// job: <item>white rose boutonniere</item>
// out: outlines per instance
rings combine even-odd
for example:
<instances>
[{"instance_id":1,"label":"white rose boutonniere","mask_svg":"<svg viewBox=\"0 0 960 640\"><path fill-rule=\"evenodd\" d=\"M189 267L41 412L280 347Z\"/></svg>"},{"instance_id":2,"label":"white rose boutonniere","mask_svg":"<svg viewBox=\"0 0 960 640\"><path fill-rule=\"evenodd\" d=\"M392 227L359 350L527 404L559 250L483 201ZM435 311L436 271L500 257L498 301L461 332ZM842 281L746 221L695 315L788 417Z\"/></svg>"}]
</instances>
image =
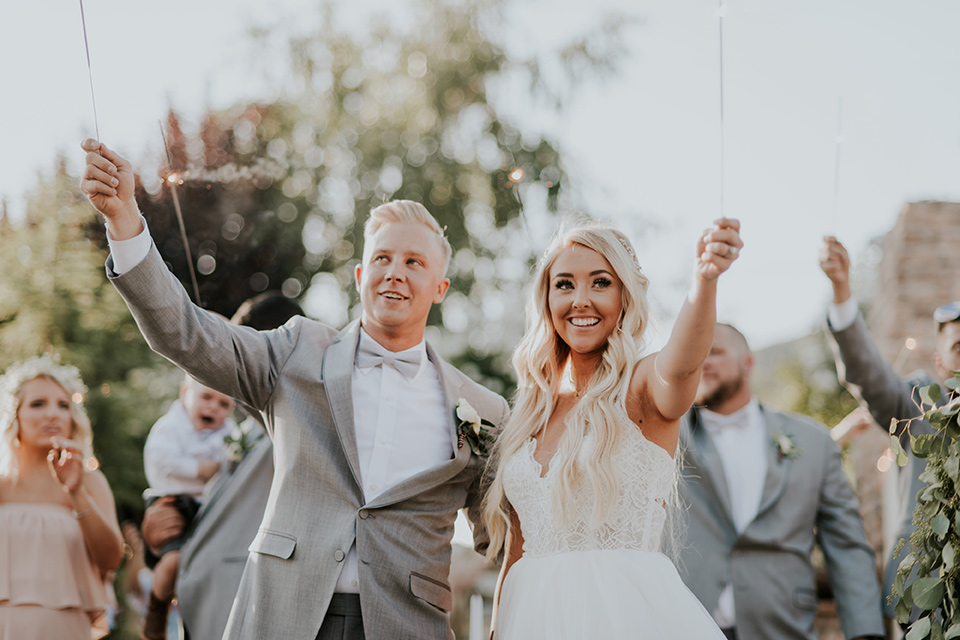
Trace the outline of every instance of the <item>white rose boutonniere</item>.
<instances>
[{"instance_id":1,"label":"white rose boutonniere","mask_svg":"<svg viewBox=\"0 0 960 640\"><path fill-rule=\"evenodd\" d=\"M797 459L802 451L797 445L793 435L785 435L777 432L773 437L773 445L777 448L778 458L781 462L784 458L793 459Z\"/></svg>"},{"instance_id":2,"label":"white rose boutonniere","mask_svg":"<svg viewBox=\"0 0 960 640\"><path fill-rule=\"evenodd\" d=\"M492 423L481 418L476 410L464 398L460 398L457 403L455 413L458 423L457 431L458 435L458 448L462 448L465 441L477 456L486 456L488 452L488 445L496 440L485 427L495 427Z\"/></svg>"}]
</instances>

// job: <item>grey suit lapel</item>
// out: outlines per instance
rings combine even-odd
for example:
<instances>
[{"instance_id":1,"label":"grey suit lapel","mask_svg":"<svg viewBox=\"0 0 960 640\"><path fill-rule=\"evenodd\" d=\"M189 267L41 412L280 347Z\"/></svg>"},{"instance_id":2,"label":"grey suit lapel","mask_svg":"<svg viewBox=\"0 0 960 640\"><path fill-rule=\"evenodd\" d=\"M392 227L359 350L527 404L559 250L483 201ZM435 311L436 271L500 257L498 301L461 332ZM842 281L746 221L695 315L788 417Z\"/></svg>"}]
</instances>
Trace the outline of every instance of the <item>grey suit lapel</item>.
<instances>
[{"instance_id":1,"label":"grey suit lapel","mask_svg":"<svg viewBox=\"0 0 960 640\"><path fill-rule=\"evenodd\" d=\"M731 527L735 528L732 517L732 506L725 474L720 456L707 430L700 421L699 412L694 408L690 413L690 452L705 471L704 477L700 481L713 487L715 497L722 507Z\"/></svg>"},{"instance_id":2,"label":"grey suit lapel","mask_svg":"<svg viewBox=\"0 0 960 640\"><path fill-rule=\"evenodd\" d=\"M453 368L440 358L431 345L427 342L426 346L428 358L437 370L447 407L447 414L451 422L450 434L452 446L456 448L458 443L457 422L454 416L457 403L461 396L462 385L457 377L449 370Z\"/></svg>"},{"instance_id":3,"label":"grey suit lapel","mask_svg":"<svg viewBox=\"0 0 960 640\"><path fill-rule=\"evenodd\" d=\"M451 371L452 366L444 362L428 343L427 348L427 355L438 373L447 406L447 414L450 426L449 431L454 454L452 459L404 480L373 499L367 506L372 508L403 501L429 488L446 482L466 467L470 459L471 451L469 446L458 447L457 424L455 417L456 404L461 396L462 384Z\"/></svg>"},{"instance_id":4,"label":"grey suit lapel","mask_svg":"<svg viewBox=\"0 0 960 640\"><path fill-rule=\"evenodd\" d=\"M761 407L767 439L767 473L757 515L757 519L776 502L782 494L786 486L789 473L794 461L788 458L780 456L777 447L773 444L774 434L789 435L788 425L781 415L764 411Z\"/></svg>"},{"instance_id":5,"label":"grey suit lapel","mask_svg":"<svg viewBox=\"0 0 960 640\"><path fill-rule=\"evenodd\" d=\"M352 377L356 350L359 338L360 320L350 324L338 334L324 352L321 375L336 430L353 476L358 486L362 487L353 411L352 390Z\"/></svg>"}]
</instances>

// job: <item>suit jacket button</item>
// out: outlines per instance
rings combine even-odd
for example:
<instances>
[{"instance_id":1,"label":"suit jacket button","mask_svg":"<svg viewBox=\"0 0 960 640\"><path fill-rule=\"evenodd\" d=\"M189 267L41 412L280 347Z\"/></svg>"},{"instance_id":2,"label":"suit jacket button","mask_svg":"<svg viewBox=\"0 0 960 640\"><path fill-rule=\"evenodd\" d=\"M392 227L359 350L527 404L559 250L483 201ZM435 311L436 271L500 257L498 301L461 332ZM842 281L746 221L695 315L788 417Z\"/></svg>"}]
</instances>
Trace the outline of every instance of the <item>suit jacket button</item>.
<instances>
[{"instance_id":1,"label":"suit jacket button","mask_svg":"<svg viewBox=\"0 0 960 640\"><path fill-rule=\"evenodd\" d=\"M334 555L334 557L336 562L339 562L343 561L345 557L345 553L341 550L337 549Z\"/></svg>"},{"instance_id":2,"label":"suit jacket button","mask_svg":"<svg viewBox=\"0 0 960 640\"><path fill-rule=\"evenodd\" d=\"M363 520L366 520L369 516L369 512L366 510L360 510L359 513L359 518Z\"/></svg>"}]
</instances>

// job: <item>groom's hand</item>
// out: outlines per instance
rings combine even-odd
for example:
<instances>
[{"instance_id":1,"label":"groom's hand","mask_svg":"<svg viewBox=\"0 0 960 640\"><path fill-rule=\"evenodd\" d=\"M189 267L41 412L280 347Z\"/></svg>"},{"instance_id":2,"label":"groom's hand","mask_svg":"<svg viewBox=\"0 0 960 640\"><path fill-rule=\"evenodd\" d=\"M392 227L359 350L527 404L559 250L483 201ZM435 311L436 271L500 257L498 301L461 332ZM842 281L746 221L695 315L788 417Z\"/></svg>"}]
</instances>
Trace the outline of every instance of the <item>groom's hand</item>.
<instances>
[{"instance_id":1,"label":"groom's hand","mask_svg":"<svg viewBox=\"0 0 960 640\"><path fill-rule=\"evenodd\" d=\"M80 184L81 191L85 194L96 209L105 217L107 228L111 238L115 240L124 240L134 237L142 231L139 209L134 198L134 173L131 164L125 159L98 141L86 138L80 145L86 152L85 165Z\"/></svg>"}]
</instances>

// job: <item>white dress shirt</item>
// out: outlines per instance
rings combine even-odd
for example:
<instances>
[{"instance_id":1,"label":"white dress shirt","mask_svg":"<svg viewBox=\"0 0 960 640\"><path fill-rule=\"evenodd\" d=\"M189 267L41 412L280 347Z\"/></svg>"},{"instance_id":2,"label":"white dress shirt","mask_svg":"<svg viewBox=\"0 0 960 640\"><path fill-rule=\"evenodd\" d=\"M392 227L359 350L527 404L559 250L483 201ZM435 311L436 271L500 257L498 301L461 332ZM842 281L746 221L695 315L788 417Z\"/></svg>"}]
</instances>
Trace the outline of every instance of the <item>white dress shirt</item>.
<instances>
[{"instance_id":1,"label":"white dress shirt","mask_svg":"<svg viewBox=\"0 0 960 640\"><path fill-rule=\"evenodd\" d=\"M828 319L830 327L833 331L841 331L850 327L854 322L859 312L859 308L856 299L851 295L847 300L839 304L832 302L828 305Z\"/></svg>"},{"instance_id":2,"label":"white dress shirt","mask_svg":"<svg viewBox=\"0 0 960 640\"><path fill-rule=\"evenodd\" d=\"M720 456L731 505L733 520L738 534L743 532L757 515L767 472L767 448L771 445L768 440L762 414L757 400L752 400L740 410L729 415L722 415L704 409L700 409L700 416L703 424L714 443ZM731 628L735 626L735 604L732 584L727 584L712 615L720 628Z\"/></svg>"}]
</instances>

